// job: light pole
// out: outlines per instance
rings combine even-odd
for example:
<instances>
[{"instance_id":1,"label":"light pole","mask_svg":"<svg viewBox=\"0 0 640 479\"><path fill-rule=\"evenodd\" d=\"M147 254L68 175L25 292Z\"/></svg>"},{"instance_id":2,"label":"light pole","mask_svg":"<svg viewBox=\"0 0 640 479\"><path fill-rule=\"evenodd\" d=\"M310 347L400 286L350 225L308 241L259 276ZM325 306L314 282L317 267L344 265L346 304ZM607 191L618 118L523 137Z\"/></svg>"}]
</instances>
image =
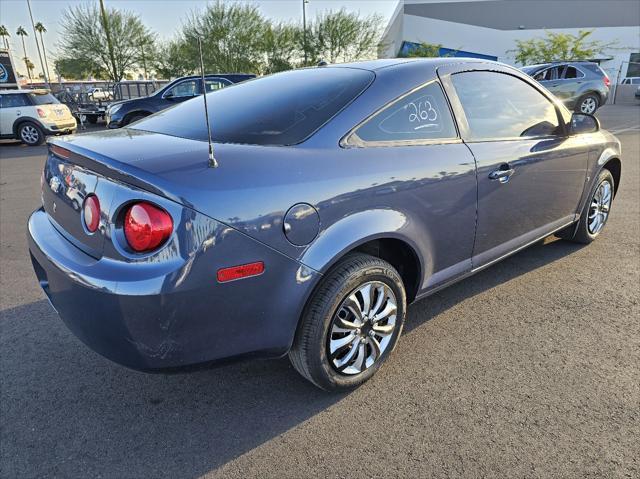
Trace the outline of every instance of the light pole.
<instances>
[{"instance_id":1,"label":"light pole","mask_svg":"<svg viewBox=\"0 0 640 479\"><path fill-rule=\"evenodd\" d=\"M36 42L37 49L43 75L46 84L49 89L50 87L48 76L44 66L40 49L37 39L37 34L31 8L30 0L27 0L27 3L30 17L32 26L34 33L34 38Z\"/></svg>"},{"instance_id":2,"label":"light pole","mask_svg":"<svg viewBox=\"0 0 640 479\"><path fill-rule=\"evenodd\" d=\"M302 0L303 18L303 40L304 58L304 62L305 66L306 66L308 62L307 43L307 38L306 15L306 4L310 1L308 0Z\"/></svg>"}]
</instances>

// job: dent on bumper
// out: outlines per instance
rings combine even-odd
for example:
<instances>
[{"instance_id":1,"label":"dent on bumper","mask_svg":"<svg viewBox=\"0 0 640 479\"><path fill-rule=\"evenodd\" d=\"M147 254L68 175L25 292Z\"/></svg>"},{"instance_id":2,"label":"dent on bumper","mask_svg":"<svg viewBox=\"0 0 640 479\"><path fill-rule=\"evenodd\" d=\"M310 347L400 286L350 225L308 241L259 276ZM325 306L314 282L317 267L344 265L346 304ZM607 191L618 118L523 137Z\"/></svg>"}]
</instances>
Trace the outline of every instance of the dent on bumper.
<instances>
[{"instance_id":1,"label":"dent on bumper","mask_svg":"<svg viewBox=\"0 0 640 479\"><path fill-rule=\"evenodd\" d=\"M248 354L275 356L285 354L292 342L298 320L307 297L319 277L318 273L234 230L207 218L205 222L212 228L205 243L198 245L196 253L180 262L171 262L168 271L166 265L147 265L104 258L98 260L83 253L58 233L43 210L36 210L29 219L28 230L29 248L35 271L41 286L64 322L75 335L98 353L120 364L139 370L157 370L183 367ZM267 268L261 276L223 284L216 283L217 268L247 262L249 258L263 260Z\"/></svg>"}]
</instances>

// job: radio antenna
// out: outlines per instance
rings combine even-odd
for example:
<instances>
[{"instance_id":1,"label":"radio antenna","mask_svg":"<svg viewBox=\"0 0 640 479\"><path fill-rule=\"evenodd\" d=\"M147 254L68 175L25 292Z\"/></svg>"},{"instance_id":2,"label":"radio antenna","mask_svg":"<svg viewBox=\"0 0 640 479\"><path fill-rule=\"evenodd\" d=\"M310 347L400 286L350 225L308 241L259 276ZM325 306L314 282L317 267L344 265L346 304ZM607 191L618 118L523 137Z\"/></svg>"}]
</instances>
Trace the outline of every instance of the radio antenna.
<instances>
[{"instance_id":1,"label":"radio antenna","mask_svg":"<svg viewBox=\"0 0 640 479\"><path fill-rule=\"evenodd\" d=\"M212 136L208 110L205 77L203 60L202 41L201 37L198 35L198 42L200 62L201 75L202 85L204 104L205 113L205 117L208 139L208 166L212 168L218 168L218 163L214 156Z\"/></svg>"}]
</instances>

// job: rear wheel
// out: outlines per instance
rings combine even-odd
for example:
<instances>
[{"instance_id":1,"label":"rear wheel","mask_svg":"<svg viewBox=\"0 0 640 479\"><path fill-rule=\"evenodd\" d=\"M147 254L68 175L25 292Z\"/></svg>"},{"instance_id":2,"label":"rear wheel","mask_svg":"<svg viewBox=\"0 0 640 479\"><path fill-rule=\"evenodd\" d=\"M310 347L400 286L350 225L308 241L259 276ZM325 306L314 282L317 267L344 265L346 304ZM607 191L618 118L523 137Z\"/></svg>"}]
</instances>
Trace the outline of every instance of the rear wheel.
<instances>
[{"instance_id":1,"label":"rear wheel","mask_svg":"<svg viewBox=\"0 0 640 479\"><path fill-rule=\"evenodd\" d=\"M614 178L609 170L604 169L600 173L588 201L583 209L577 226L575 225L557 235L561 238L584 244L590 243L596 239L602 231L608 219L614 195Z\"/></svg>"},{"instance_id":2,"label":"rear wheel","mask_svg":"<svg viewBox=\"0 0 640 479\"><path fill-rule=\"evenodd\" d=\"M328 391L348 390L357 387L373 376L394 348L402 331L406 308L406 295L403 283L397 271L388 263L378 258L363 254L350 254L337 264L325 277L311 298L301 320L301 324L289 355L292 363L298 372L317 386Z\"/></svg>"},{"instance_id":3,"label":"rear wheel","mask_svg":"<svg viewBox=\"0 0 640 479\"><path fill-rule=\"evenodd\" d=\"M578 100L576 111L580 113L588 114L593 115L599 107L600 101L597 95L593 94L587 94Z\"/></svg>"},{"instance_id":4,"label":"rear wheel","mask_svg":"<svg viewBox=\"0 0 640 479\"><path fill-rule=\"evenodd\" d=\"M40 145L44 142L45 138L45 134L41 127L34 123L30 122L26 122L21 124L18 128L18 135L21 141L27 145L31 146L35 146Z\"/></svg>"}]
</instances>

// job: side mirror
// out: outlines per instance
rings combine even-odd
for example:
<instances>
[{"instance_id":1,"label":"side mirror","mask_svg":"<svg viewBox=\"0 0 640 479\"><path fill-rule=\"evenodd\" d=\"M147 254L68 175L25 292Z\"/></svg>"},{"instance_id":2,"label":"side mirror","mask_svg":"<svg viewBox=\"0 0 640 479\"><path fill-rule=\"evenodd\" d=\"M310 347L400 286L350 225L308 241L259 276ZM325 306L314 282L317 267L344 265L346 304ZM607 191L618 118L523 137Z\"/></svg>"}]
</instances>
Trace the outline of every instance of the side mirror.
<instances>
[{"instance_id":1,"label":"side mirror","mask_svg":"<svg viewBox=\"0 0 640 479\"><path fill-rule=\"evenodd\" d=\"M594 116L589 114L579 113L573 113L571 120L570 129L570 134L575 134L592 133L596 132L600 130L600 124L598 119Z\"/></svg>"},{"instance_id":2,"label":"side mirror","mask_svg":"<svg viewBox=\"0 0 640 479\"><path fill-rule=\"evenodd\" d=\"M173 93L172 92L168 92L162 97L166 100L173 100L175 97Z\"/></svg>"}]
</instances>

